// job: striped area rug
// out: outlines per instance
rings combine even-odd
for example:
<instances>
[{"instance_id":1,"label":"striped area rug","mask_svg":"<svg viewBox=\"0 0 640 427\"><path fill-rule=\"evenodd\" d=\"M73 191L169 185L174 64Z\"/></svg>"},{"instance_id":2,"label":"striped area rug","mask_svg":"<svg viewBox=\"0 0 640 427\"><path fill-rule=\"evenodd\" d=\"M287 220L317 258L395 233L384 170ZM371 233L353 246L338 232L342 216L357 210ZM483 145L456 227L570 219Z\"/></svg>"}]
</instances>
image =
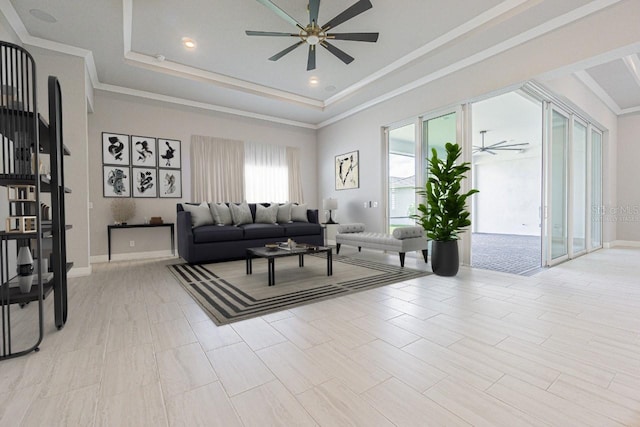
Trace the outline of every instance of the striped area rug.
<instances>
[{"instance_id":1,"label":"striped area rug","mask_svg":"<svg viewBox=\"0 0 640 427\"><path fill-rule=\"evenodd\" d=\"M217 325L221 325L270 313L314 302L425 276L432 273L374 262L333 255L333 276L327 276L326 261L326 254L305 255L304 267L298 267L298 256L275 259L275 286L267 287L267 259L253 259L253 274L246 275L245 260L200 265L176 264L167 266L180 283L209 315Z\"/></svg>"}]
</instances>

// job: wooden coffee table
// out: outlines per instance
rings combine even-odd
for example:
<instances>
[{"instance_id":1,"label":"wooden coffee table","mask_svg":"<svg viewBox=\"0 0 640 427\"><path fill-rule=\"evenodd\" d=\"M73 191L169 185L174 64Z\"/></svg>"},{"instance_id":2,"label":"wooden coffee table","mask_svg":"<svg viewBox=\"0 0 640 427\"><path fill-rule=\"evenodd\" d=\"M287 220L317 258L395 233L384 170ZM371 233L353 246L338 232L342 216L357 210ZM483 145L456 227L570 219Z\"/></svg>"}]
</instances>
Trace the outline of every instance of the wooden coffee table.
<instances>
[{"instance_id":1,"label":"wooden coffee table","mask_svg":"<svg viewBox=\"0 0 640 427\"><path fill-rule=\"evenodd\" d=\"M299 267L304 267L304 255L308 254L327 253L327 276L332 276L332 248L323 246L315 247L298 247L294 249L288 249L278 248L274 250L263 247L248 248L246 254L246 274L252 274L252 262L253 258L266 258L268 263L268 286L275 286L275 259L285 257L298 256L299 260Z\"/></svg>"}]
</instances>

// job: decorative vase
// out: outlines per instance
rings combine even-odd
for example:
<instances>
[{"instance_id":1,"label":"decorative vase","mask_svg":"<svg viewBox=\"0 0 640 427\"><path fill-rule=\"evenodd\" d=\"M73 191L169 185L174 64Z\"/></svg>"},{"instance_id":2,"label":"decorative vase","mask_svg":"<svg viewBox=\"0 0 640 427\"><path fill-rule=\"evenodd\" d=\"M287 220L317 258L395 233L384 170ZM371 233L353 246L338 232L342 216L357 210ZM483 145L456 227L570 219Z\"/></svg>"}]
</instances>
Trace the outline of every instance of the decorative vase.
<instances>
[{"instance_id":1,"label":"decorative vase","mask_svg":"<svg viewBox=\"0 0 640 427\"><path fill-rule=\"evenodd\" d=\"M22 246L19 250L17 260L17 266L18 264L17 273L21 276L28 276L32 274L34 269L33 260L30 249L26 246Z\"/></svg>"},{"instance_id":2,"label":"decorative vase","mask_svg":"<svg viewBox=\"0 0 640 427\"><path fill-rule=\"evenodd\" d=\"M19 276L18 279L19 288L22 294L23 293L29 293L31 289L33 282L34 275L29 275L27 276Z\"/></svg>"},{"instance_id":3,"label":"decorative vase","mask_svg":"<svg viewBox=\"0 0 640 427\"><path fill-rule=\"evenodd\" d=\"M453 240L451 241L432 241L432 251L431 258L432 270L436 275L443 276L454 276L457 274L459 267L459 261L458 240Z\"/></svg>"}]
</instances>

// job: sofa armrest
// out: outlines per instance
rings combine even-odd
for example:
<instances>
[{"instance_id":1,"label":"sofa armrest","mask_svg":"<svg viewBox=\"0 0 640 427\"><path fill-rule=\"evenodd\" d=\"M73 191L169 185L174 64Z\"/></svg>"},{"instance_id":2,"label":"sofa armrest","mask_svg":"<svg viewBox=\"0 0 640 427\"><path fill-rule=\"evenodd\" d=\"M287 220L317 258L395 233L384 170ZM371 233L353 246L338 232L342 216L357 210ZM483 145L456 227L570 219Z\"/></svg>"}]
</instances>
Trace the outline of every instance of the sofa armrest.
<instances>
[{"instance_id":1,"label":"sofa armrest","mask_svg":"<svg viewBox=\"0 0 640 427\"><path fill-rule=\"evenodd\" d=\"M190 249L193 244L193 234L192 229L191 214L190 212L178 209L177 214L177 226L178 248L179 255L186 260L188 260L190 256Z\"/></svg>"}]
</instances>

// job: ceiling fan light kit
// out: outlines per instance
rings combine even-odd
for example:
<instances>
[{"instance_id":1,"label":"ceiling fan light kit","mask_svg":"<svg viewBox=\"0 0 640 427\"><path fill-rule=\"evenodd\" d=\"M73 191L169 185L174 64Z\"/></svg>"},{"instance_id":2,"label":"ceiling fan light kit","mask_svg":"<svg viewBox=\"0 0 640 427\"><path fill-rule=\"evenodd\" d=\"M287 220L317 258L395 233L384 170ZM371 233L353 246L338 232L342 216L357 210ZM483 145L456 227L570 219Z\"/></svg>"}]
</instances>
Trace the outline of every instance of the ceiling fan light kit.
<instances>
[{"instance_id":1,"label":"ceiling fan light kit","mask_svg":"<svg viewBox=\"0 0 640 427\"><path fill-rule=\"evenodd\" d=\"M246 35L251 36L292 37L297 37L301 40L269 58L272 61L276 61L302 45L307 44L309 48L307 66L308 71L316 69L316 46L320 45L346 64L350 64L354 58L342 50L327 41L328 40L339 40L373 42L377 41L379 34L371 32L363 33L329 33L328 31L372 8L371 0L360 0L342 12L322 26L318 25L318 19L320 0L309 0L308 6L309 16L309 24L304 26L289 15L270 0L255 0L268 8L283 19L298 28L299 33L293 33L258 31L247 30Z\"/></svg>"}]
</instances>

